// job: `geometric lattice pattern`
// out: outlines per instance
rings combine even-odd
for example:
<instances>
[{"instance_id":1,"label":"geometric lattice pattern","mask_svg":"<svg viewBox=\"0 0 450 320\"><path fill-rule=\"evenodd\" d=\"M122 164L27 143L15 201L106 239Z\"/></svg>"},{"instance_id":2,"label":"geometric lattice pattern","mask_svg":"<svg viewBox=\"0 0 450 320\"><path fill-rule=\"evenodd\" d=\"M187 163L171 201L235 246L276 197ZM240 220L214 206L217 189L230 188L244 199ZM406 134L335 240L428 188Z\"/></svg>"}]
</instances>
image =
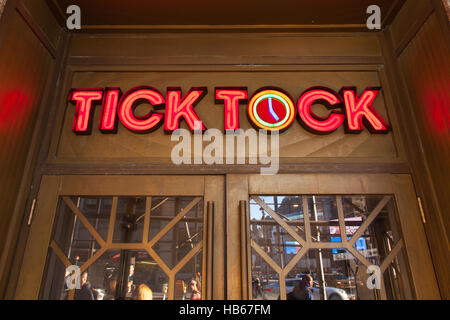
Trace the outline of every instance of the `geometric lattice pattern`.
<instances>
[{"instance_id":1,"label":"geometric lattice pattern","mask_svg":"<svg viewBox=\"0 0 450 320\"><path fill-rule=\"evenodd\" d=\"M309 214L303 214L305 233L300 233L291 225L289 217L276 212L258 196L255 195L250 198L260 206L260 210L265 212L281 227L285 230L287 234L291 237L298 243L300 248L289 262L283 268L253 239L251 239L251 248L279 275L280 297L282 300L286 300L286 291L285 280L292 269L305 255L311 249L345 249L350 253L362 264L367 267L374 265L373 261L370 261L355 248L355 244L359 238L363 235L372 223L389 202L393 199L391 195L383 196L379 202L367 216L349 240L346 229L343 206L343 196L336 196L336 201L341 242L314 242L311 235L311 224ZM378 264L382 276L403 247L403 242L400 238L381 263ZM309 212L308 205L307 196L302 196L303 200L303 212Z\"/></svg>"},{"instance_id":2,"label":"geometric lattice pattern","mask_svg":"<svg viewBox=\"0 0 450 320\"><path fill-rule=\"evenodd\" d=\"M137 243L119 243L113 242L113 237L118 205L118 197L113 197L112 201L107 238L105 239L99 234L95 228L78 208L70 197L62 197L65 203L89 232L98 244L100 248L85 263L80 266L81 274L85 271L108 250L145 250L152 258L169 278L168 300L174 299L176 275L204 246L203 240L199 242L171 269L155 251L153 246L195 207L202 199L201 197L196 197L153 237L149 241L149 229L151 214L151 197L146 197L146 206L144 218L144 227L142 241ZM54 251L57 256L67 268L72 264L68 258L55 241L52 241L50 246ZM74 296L74 289L69 294L69 299L72 300Z\"/></svg>"}]
</instances>

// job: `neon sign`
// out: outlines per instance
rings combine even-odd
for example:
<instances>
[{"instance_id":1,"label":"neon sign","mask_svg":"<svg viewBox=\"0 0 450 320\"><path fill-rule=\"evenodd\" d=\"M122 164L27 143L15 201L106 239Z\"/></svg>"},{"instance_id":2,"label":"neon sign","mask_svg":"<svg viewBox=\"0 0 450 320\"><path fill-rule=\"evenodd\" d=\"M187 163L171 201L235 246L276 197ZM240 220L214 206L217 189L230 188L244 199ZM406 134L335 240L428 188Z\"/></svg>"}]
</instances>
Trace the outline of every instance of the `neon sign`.
<instances>
[{"instance_id":1,"label":"neon sign","mask_svg":"<svg viewBox=\"0 0 450 320\"><path fill-rule=\"evenodd\" d=\"M280 89L271 89L262 90L254 94L248 105L248 114L251 120L257 127L270 131L283 131L291 125L295 118L296 113L294 104L289 96L281 91Z\"/></svg>"},{"instance_id":2,"label":"neon sign","mask_svg":"<svg viewBox=\"0 0 450 320\"><path fill-rule=\"evenodd\" d=\"M254 127L271 131L284 131L292 125L297 115L299 123L308 131L317 134L331 134L343 125L346 133L360 134L366 127L373 134L388 133L392 128L378 113L372 105L382 88L367 87L359 97L355 87L343 87L338 93L326 87L311 87L302 93L295 104L292 98L280 88L267 87L259 89L249 98L248 89L244 87L215 87L215 104L224 106L224 131L240 129L240 105L246 104L248 119ZM195 110L196 105L207 95L208 89L204 87L193 87L185 94L177 87L169 87L165 96L153 87L142 86L131 89L123 95L120 88L88 89L72 89L69 94L69 101L75 105L75 115L72 129L75 134L85 135L91 133L93 116L96 104L101 104L99 130L104 133L117 133L119 121L125 127L135 133L148 133L164 125L165 132L170 133L180 128L180 123L183 119L191 131L200 130L205 131L207 127ZM137 116L134 109L142 103L148 103L154 108L144 116ZM312 109L315 104L325 105L329 112L325 117L318 116Z\"/></svg>"}]
</instances>

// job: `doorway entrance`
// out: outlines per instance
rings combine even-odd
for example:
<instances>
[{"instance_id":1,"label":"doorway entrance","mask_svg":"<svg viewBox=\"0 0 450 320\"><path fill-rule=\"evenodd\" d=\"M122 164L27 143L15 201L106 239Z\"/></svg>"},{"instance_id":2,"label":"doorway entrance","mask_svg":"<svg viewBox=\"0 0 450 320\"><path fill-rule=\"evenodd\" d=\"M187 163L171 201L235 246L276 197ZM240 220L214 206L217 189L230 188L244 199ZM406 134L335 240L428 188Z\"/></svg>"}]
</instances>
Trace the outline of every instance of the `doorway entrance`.
<instances>
[{"instance_id":1,"label":"doorway entrance","mask_svg":"<svg viewBox=\"0 0 450 320\"><path fill-rule=\"evenodd\" d=\"M93 299L136 299L143 297L162 300L177 299L291 299L299 296L293 293L305 277L311 280L310 295L312 299L439 299L437 285L410 175L376 174L285 174L271 176L231 174L222 176L43 176L16 292L16 299L79 299L81 293L76 288L76 279L87 280L91 286Z\"/></svg>"},{"instance_id":2,"label":"doorway entrance","mask_svg":"<svg viewBox=\"0 0 450 320\"><path fill-rule=\"evenodd\" d=\"M314 299L321 300L439 299L438 289L412 182L409 175L373 174L360 175L352 174L296 174L271 176L253 175L232 175L227 178L228 205L236 204L228 209L229 231L238 229L241 233L228 238L228 267L241 274L239 278L228 278L229 287L238 288L229 292L230 296L242 299Z\"/></svg>"},{"instance_id":3,"label":"doorway entrance","mask_svg":"<svg viewBox=\"0 0 450 320\"><path fill-rule=\"evenodd\" d=\"M220 299L224 299L224 263L223 258L224 237L217 225L223 225L223 176L49 176L43 178L16 293L17 299L136 299L143 298L157 300Z\"/></svg>"}]
</instances>

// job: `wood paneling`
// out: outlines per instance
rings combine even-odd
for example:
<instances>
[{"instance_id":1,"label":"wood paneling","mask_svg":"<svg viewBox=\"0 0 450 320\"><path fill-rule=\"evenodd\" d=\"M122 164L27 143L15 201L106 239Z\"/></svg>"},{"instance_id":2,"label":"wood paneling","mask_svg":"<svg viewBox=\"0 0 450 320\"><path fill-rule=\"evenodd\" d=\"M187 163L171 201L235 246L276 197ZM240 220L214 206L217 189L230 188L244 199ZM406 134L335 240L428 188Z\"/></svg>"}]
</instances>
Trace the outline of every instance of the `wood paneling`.
<instances>
[{"instance_id":1,"label":"wood paneling","mask_svg":"<svg viewBox=\"0 0 450 320\"><path fill-rule=\"evenodd\" d=\"M47 45L51 43L57 47L60 37L52 39L52 35L45 33L51 29L54 35L62 29L53 30L53 27L46 29L45 25L51 24L51 16L45 14L50 10L44 6L38 9L33 6L26 8L26 4L19 1L9 0L1 22L0 37L1 46L0 55L0 177L1 184L0 189L0 273L1 277L0 286L0 293L3 297L6 281L11 279L10 265L16 243L18 230L23 217L34 167L33 155L36 155L40 139L35 135L41 132L38 124L42 122L43 113L41 105L48 93L50 76L54 69L53 53ZM44 43L44 38L51 39Z\"/></svg>"},{"instance_id":2,"label":"wood paneling","mask_svg":"<svg viewBox=\"0 0 450 320\"><path fill-rule=\"evenodd\" d=\"M2 46L0 53L0 103L0 150L0 178L2 182L0 188L0 206L1 210L0 237L0 243L3 243L9 224L10 215L14 207L27 155L41 97L46 81L51 62L49 54L18 14L15 14L11 22L10 30L3 42L9 46Z\"/></svg>"},{"instance_id":3,"label":"wood paneling","mask_svg":"<svg viewBox=\"0 0 450 320\"><path fill-rule=\"evenodd\" d=\"M448 183L450 176L450 133L449 129L450 91L449 75L450 71L450 28L442 1L438 0L416 2L409 0L402 9L393 24L387 31L385 54L388 70L391 75L391 84L398 98L396 107L399 111L404 140L413 174L417 194L422 198L426 222L425 227L442 297L447 300L450 296L450 275L447 268L450 263L449 241L450 203L448 195Z\"/></svg>"},{"instance_id":4,"label":"wood paneling","mask_svg":"<svg viewBox=\"0 0 450 320\"><path fill-rule=\"evenodd\" d=\"M19 10L27 11L26 13L31 16L36 26L39 30L48 40L52 47L56 50L59 41L62 33L62 29L55 18L52 13L46 5L43 5L42 1L28 0L21 0L19 6Z\"/></svg>"},{"instance_id":5,"label":"wood paneling","mask_svg":"<svg viewBox=\"0 0 450 320\"><path fill-rule=\"evenodd\" d=\"M449 127L450 119L450 59L450 45L441 29L435 14L433 14L425 24L421 30L405 50L399 59L400 66L408 87L414 113L421 136L423 152L428 165L442 214L441 222L446 231L447 238L440 240L448 243L448 237L450 233L450 197L448 196L450 176L450 131ZM449 276L446 281L450 282Z\"/></svg>"},{"instance_id":6,"label":"wood paneling","mask_svg":"<svg viewBox=\"0 0 450 320\"><path fill-rule=\"evenodd\" d=\"M110 34L74 34L70 56L73 63L122 64L167 63L180 64L184 63L197 64L207 64L213 62L217 64L229 64L240 63L257 64L270 59L273 63L280 62L284 64L306 58L322 58L339 57L340 64L345 63L345 59L362 57L371 58L373 62L380 62L379 58L381 54L378 38L375 34L350 33L346 34L323 34L319 36L294 34L272 34L242 33L238 34L220 33L212 35L207 33L185 34L171 33L173 34Z\"/></svg>"},{"instance_id":7,"label":"wood paneling","mask_svg":"<svg viewBox=\"0 0 450 320\"><path fill-rule=\"evenodd\" d=\"M399 12L397 16L393 22L390 28L393 44L396 49L406 42L406 45L409 41L408 36L415 36L410 34L418 28L414 28L416 25L420 28L427 16L428 15L423 13L431 13L432 9L431 1L426 0L422 0L418 1L412 1L415 3L413 5L410 0Z\"/></svg>"},{"instance_id":8,"label":"wood paneling","mask_svg":"<svg viewBox=\"0 0 450 320\"><path fill-rule=\"evenodd\" d=\"M303 1L281 0L275 2L268 0L234 0L220 1L194 0L187 3L183 0L161 1L128 1L125 6L123 0L98 0L94 1L86 0L51 0L63 13L69 5L76 4L81 7L83 14L83 19L86 29L97 28L101 27L111 29L118 27L147 26L164 26L171 25L188 26L247 25L251 26L272 25L305 25L310 26L333 25L338 28L347 25L364 27L367 17L366 11L368 6L375 4L380 6L384 18L383 22L395 13L404 0L340 0Z\"/></svg>"}]
</instances>

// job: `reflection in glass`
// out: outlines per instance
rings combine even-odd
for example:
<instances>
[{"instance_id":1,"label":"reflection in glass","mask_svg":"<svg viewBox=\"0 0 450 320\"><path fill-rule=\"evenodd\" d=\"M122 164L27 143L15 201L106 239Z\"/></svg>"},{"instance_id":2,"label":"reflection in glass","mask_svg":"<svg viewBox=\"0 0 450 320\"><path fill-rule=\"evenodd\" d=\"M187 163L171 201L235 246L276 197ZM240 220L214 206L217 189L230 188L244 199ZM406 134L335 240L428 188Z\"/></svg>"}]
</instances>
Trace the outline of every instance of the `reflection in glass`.
<instances>
[{"instance_id":1,"label":"reflection in glass","mask_svg":"<svg viewBox=\"0 0 450 320\"><path fill-rule=\"evenodd\" d=\"M203 201L199 201L183 218L178 221L162 238L157 241L153 247L154 250L171 269L175 267L186 254L190 252L203 238ZM190 197L177 197L155 198L151 201L157 205L162 204L152 211L149 238L151 239L196 198Z\"/></svg>"},{"instance_id":2,"label":"reflection in glass","mask_svg":"<svg viewBox=\"0 0 450 320\"><path fill-rule=\"evenodd\" d=\"M272 214L275 214L285 221L289 227L304 240L304 227L302 201L301 197L279 196L261 196L260 199L269 207L272 212L268 212L253 199L250 200L250 229L251 239L258 245L283 269L301 248L301 246L298 241L273 219Z\"/></svg>"},{"instance_id":3,"label":"reflection in glass","mask_svg":"<svg viewBox=\"0 0 450 320\"><path fill-rule=\"evenodd\" d=\"M202 287L203 283L202 282L201 262L202 256L202 251L199 251L177 274L175 280L175 300L198 300L202 299L201 295Z\"/></svg>"},{"instance_id":4,"label":"reflection in glass","mask_svg":"<svg viewBox=\"0 0 450 320\"><path fill-rule=\"evenodd\" d=\"M261 256L252 249L251 261L252 267L252 298L255 300L273 300L278 299L279 293L279 288L278 291L278 296L276 292L279 287L279 280L278 275L269 264L267 264L265 260L261 258Z\"/></svg>"},{"instance_id":5,"label":"reflection in glass","mask_svg":"<svg viewBox=\"0 0 450 320\"><path fill-rule=\"evenodd\" d=\"M203 241L203 202L202 198L186 197L99 197L61 197L59 201L40 295L41 299L86 300L142 299L165 300L172 296L176 299L190 299L192 295L187 286L194 280L199 292L196 297L201 298L202 278L202 250L197 245ZM70 288L72 275L67 271L66 266L71 266L84 271L78 276L81 286L77 289ZM188 262L182 259L193 250L198 250ZM114 200L118 202L115 217L112 213ZM150 247L147 243L162 232ZM169 276L173 276L175 281L171 289ZM177 223L172 222L175 217L179 218ZM176 267L177 272L170 271ZM112 239L112 243L108 243L108 239ZM170 222L172 227L167 228Z\"/></svg>"},{"instance_id":6,"label":"reflection in glass","mask_svg":"<svg viewBox=\"0 0 450 320\"><path fill-rule=\"evenodd\" d=\"M270 263L276 263L281 269L286 281L286 296L292 298L292 292L305 285L300 281L308 275L312 277L314 286L311 290L312 299L370 300L381 299L411 299L411 293L405 254L401 246L401 236L398 225L395 203L392 196L379 195L349 196L265 196L251 197L250 204L250 233L253 243L252 260L253 283L256 276L266 281L261 281L263 294L262 299L278 299L282 297L279 284L280 274L267 267ZM306 241L304 249L284 230L280 223L273 218L273 213ZM310 240L305 238L305 224L303 212L307 208L309 214ZM381 277L375 281L373 270L382 266ZM389 256L395 248L399 254ZM346 235L346 241L342 242L341 233ZM295 265L288 263L296 256ZM341 232L340 226L345 226L345 232ZM253 292L253 299L258 298Z\"/></svg>"}]
</instances>

